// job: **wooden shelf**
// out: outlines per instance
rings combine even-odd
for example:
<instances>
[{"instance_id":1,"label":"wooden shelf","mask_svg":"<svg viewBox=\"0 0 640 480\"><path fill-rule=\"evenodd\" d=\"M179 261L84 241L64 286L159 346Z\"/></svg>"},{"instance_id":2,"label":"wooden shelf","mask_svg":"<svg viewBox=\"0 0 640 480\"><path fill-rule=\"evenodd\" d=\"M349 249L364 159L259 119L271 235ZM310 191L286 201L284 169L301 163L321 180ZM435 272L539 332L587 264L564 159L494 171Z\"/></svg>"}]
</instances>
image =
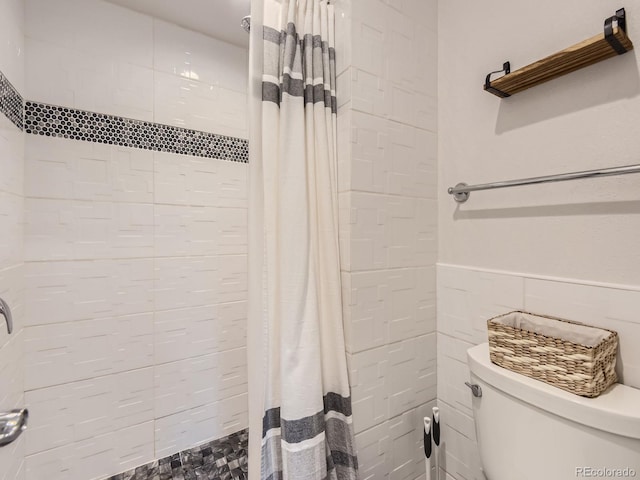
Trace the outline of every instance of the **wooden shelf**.
<instances>
[{"instance_id":1,"label":"wooden shelf","mask_svg":"<svg viewBox=\"0 0 640 480\"><path fill-rule=\"evenodd\" d=\"M489 92L500 97L507 97L537 85L612 57L617 56L633 49L633 44L625 32L624 9L620 9L615 16L608 19L609 25L609 31L605 22L605 33L597 35L524 67L509 73L509 62L505 63L506 75L491 81L489 73L484 88ZM610 25L613 20L618 20L618 25L614 27Z\"/></svg>"}]
</instances>

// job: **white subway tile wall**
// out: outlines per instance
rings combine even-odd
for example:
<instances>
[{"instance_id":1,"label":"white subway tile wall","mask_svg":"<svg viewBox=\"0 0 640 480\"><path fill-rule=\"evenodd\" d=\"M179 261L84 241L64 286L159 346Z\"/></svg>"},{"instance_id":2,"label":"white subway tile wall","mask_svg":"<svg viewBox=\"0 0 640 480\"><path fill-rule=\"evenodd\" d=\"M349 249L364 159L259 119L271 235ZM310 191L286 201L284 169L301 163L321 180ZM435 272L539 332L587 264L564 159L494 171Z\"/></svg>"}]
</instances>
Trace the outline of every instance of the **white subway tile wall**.
<instances>
[{"instance_id":1,"label":"white subway tile wall","mask_svg":"<svg viewBox=\"0 0 640 480\"><path fill-rule=\"evenodd\" d=\"M27 478L67 478L72 479L103 478L106 472L122 472L146 463L154 456L153 443L148 441L153 438L154 421L149 421L114 432L107 433L59 447L43 451L27 457Z\"/></svg>"},{"instance_id":2,"label":"white subway tile wall","mask_svg":"<svg viewBox=\"0 0 640 480\"><path fill-rule=\"evenodd\" d=\"M208 173L215 185L225 184L234 207L217 206L219 195L199 195L199 178L185 169L184 191L197 197L199 205L182 205L29 198L26 225L27 236L25 281L29 298L25 336L28 359L26 370L27 405L32 413L32 427L27 434L27 478L38 478L43 471L53 478L87 478L85 471L69 464L78 460L79 452L93 448L79 431L96 432L105 449L90 470L98 476L116 473L212 438L220 437L246 427L246 247L245 164L233 164L236 170L220 167ZM121 451L115 438L124 434L132 428L139 443ZM81 142L48 138L69 152ZM111 147L111 158L136 151L120 147ZM129 405L147 408L138 414L129 415L121 409ZM119 187L127 180L128 168L120 178L115 172L112 178ZM131 377L135 390L118 393ZM67 161L74 165L82 159L69 154ZM68 183L79 170L70 167ZM176 155L176 164L192 165ZM104 187L107 196L116 196L119 190L113 192ZM182 428L180 440L170 437ZM52 458L69 456L67 463ZM58 403L65 414L53 411ZM171 195L165 195L162 202L171 202ZM30 136L40 143L48 140ZM145 186L154 194L153 184ZM132 458L118 456L134 453ZM71 436L59 433L70 430Z\"/></svg>"},{"instance_id":3,"label":"white subway tile wall","mask_svg":"<svg viewBox=\"0 0 640 480\"><path fill-rule=\"evenodd\" d=\"M231 208L246 208L247 205L245 187L247 180L247 169L230 162L213 162L209 160L190 156L178 156L174 154L156 152L154 156L155 190L155 202L161 204L226 207Z\"/></svg>"},{"instance_id":4,"label":"white subway tile wall","mask_svg":"<svg viewBox=\"0 0 640 480\"><path fill-rule=\"evenodd\" d=\"M0 90L2 94L0 120L0 296L9 304L13 314L14 328L12 335L8 335L4 319L0 315L0 412L24 407L24 347L25 329L24 254L24 134L16 124L17 114L24 92L24 10L22 0L7 0L0 3ZM26 439L24 435L15 442L0 449L0 480L25 480L25 457Z\"/></svg>"},{"instance_id":5,"label":"white subway tile wall","mask_svg":"<svg viewBox=\"0 0 640 480\"><path fill-rule=\"evenodd\" d=\"M247 426L248 422L247 405L248 401L247 394L246 393L186 410L165 417L157 418L154 423L155 427L155 454L158 459L211 439L213 433L216 439L241 430Z\"/></svg>"},{"instance_id":6,"label":"white subway tile wall","mask_svg":"<svg viewBox=\"0 0 640 480\"><path fill-rule=\"evenodd\" d=\"M435 400L432 400L391 419L359 433L356 438L360 468L360 479L365 480L371 480L385 478L396 480L407 479L424 479L425 469L423 442L423 417L431 415L432 407L436 405ZM435 469L432 473L435 479Z\"/></svg>"},{"instance_id":7,"label":"white subway tile wall","mask_svg":"<svg viewBox=\"0 0 640 480\"><path fill-rule=\"evenodd\" d=\"M118 431L130 426L152 421L154 417L153 399L154 393L153 368L144 368L119 374L100 376L86 380L33 390L26 393L27 405L30 409L32 422L27 440L27 454L31 455L52 448L80 442L96 436Z\"/></svg>"},{"instance_id":8,"label":"white subway tile wall","mask_svg":"<svg viewBox=\"0 0 640 480\"><path fill-rule=\"evenodd\" d=\"M120 8L104 1L92 0L84 2L75 0L29 0L25 2L26 14L26 99L133 118L153 121L153 19L128 9Z\"/></svg>"},{"instance_id":9,"label":"white subway tile wall","mask_svg":"<svg viewBox=\"0 0 640 480\"><path fill-rule=\"evenodd\" d=\"M24 155L24 139L23 134L15 125L11 129L11 122L7 123L3 121L0 131L0 170L4 173L0 177L0 191L4 194L12 194L18 197L23 195L25 168L23 161L17 162L15 158L22 158ZM3 247L0 254L0 258L6 253L5 247L10 248L20 247L18 245L9 247L12 242L7 242L5 235L10 234L11 230L18 227L14 224L7 223L7 225L3 225L3 232L7 232L0 239L2 243ZM8 231L4 229L10 227ZM4 206L5 202L0 203Z\"/></svg>"},{"instance_id":10,"label":"white subway tile wall","mask_svg":"<svg viewBox=\"0 0 640 480\"><path fill-rule=\"evenodd\" d=\"M430 334L349 355L353 401L354 423L357 432L361 432L413 409L425 403L425 399L433 400L436 396L436 341L435 332Z\"/></svg>"},{"instance_id":11,"label":"white subway tile wall","mask_svg":"<svg viewBox=\"0 0 640 480\"><path fill-rule=\"evenodd\" d=\"M24 2L21 0L7 0L2 3L0 19L0 32L2 32L0 47L0 72L7 77L18 92L24 96L25 62L25 15Z\"/></svg>"},{"instance_id":12,"label":"white subway tile wall","mask_svg":"<svg viewBox=\"0 0 640 480\"><path fill-rule=\"evenodd\" d=\"M138 119L246 138L246 97L248 53L246 49L228 44L101 0L82 1L74 0L28 0L26 4L27 26L27 97L31 100Z\"/></svg>"},{"instance_id":13,"label":"white subway tile wall","mask_svg":"<svg viewBox=\"0 0 640 480\"><path fill-rule=\"evenodd\" d=\"M363 351L435 332L435 267L419 267L359 272L344 276L343 295L345 332L349 353Z\"/></svg>"},{"instance_id":14,"label":"white subway tile wall","mask_svg":"<svg viewBox=\"0 0 640 480\"><path fill-rule=\"evenodd\" d=\"M437 231L436 200L405 196L374 194L352 190L350 202L350 258L352 271L379 269L402 268L434 265L436 261L437 249L436 229Z\"/></svg>"},{"instance_id":15,"label":"white subway tile wall","mask_svg":"<svg viewBox=\"0 0 640 480\"><path fill-rule=\"evenodd\" d=\"M154 109L156 122L199 130L215 132L219 134L245 138L248 126L247 115L238 113L246 109L248 77L247 72L248 50L192 32L159 20L154 20L154 70Z\"/></svg>"},{"instance_id":16,"label":"white subway tile wall","mask_svg":"<svg viewBox=\"0 0 640 480\"><path fill-rule=\"evenodd\" d=\"M206 83L178 75L160 72L154 72L154 117L156 122L164 124L236 137L245 137L248 126L246 115L238 115L240 111L247 108L247 93L226 89L215 84Z\"/></svg>"},{"instance_id":17,"label":"white subway tile wall","mask_svg":"<svg viewBox=\"0 0 640 480\"><path fill-rule=\"evenodd\" d=\"M23 222L24 214L23 210L24 202L22 195L6 191L0 192L0 228L3 233L0 239L0 268L8 268L16 265L16 259L22 259L24 249L23 240ZM11 158L14 161L21 158L20 156L13 156L3 159L7 163ZM5 123L4 128L8 129L13 128L17 130L17 128ZM4 143L8 140L0 137L0 142Z\"/></svg>"},{"instance_id":18,"label":"white subway tile wall","mask_svg":"<svg viewBox=\"0 0 640 480\"><path fill-rule=\"evenodd\" d=\"M437 228L436 193L437 176L436 81L437 24L436 1L337 0L338 132L340 235L345 331L351 382L356 441L362 479L424 479L424 454L422 448L422 417L429 414L436 401L436 362L435 264L437 259Z\"/></svg>"},{"instance_id":19,"label":"white subway tile wall","mask_svg":"<svg viewBox=\"0 0 640 480\"><path fill-rule=\"evenodd\" d=\"M246 328L247 306L246 301L241 301L218 304L213 306L207 305L176 310L158 311L155 316L154 329L154 339L155 357L158 363L166 363L185 359L191 357L244 348L246 341Z\"/></svg>"},{"instance_id":20,"label":"white subway tile wall","mask_svg":"<svg viewBox=\"0 0 640 480\"><path fill-rule=\"evenodd\" d=\"M487 341L486 319L517 309L555 316L617 330L621 339L617 366L620 382L640 389L640 353L632 341L640 335L640 319L637 314L640 309L640 290L636 287L620 285L591 284L571 279L547 278L507 272L495 272L469 267L439 264L437 270L438 339L438 404L442 412L442 436L446 456L444 460L447 473L456 480L484 480L475 435L471 405L471 394L464 384L469 378L466 354L468 348Z\"/></svg>"},{"instance_id":21,"label":"white subway tile wall","mask_svg":"<svg viewBox=\"0 0 640 480\"><path fill-rule=\"evenodd\" d=\"M190 31L158 19L154 19L154 70L181 76L240 93L246 94L248 86L248 76L246 72L248 60L248 50L198 33ZM216 54L212 55L213 50Z\"/></svg>"},{"instance_id":22,"label":"white subway tile wall","mask_svg":"<svg viewBox=\"0 0 640 480\"><path fill-rule=\"evenodd\" d=\"M29 390L67 383L90 378L152 366L154 362L153 323L155 319L152 312L119 317L110 317L51 324L26 328L25 344L25 388Z\"/></svg>"},{"instance_id":23,"label":"white subway tile wall","mask_svg":"<svg viewBox=\"0 0 640 480\"><path fill-rule=\"evenodd\" d=\"M153 122L153 85L154 73L149 58L133 58L128 62L116 55L101 54L84 48L82 41L77 45L72 44L56 43L58 31L39 31L35 29L31 20L34 15L43 16L42 6L38 5L34 10L27 10L28 19L26 68L28 73L26 81L27 99L41 102ZM147 30L151 34L151 21L141 16L141 33ZM92 38L114 38L113 32L107 37L101 37L99 33L91 33ZM146 35L135 41L143 45L146 41ZM54 20L48 19L45 24L56 25ZM97 2L87 2L89 8ZM129 13L125 11L121 16L125 17ZM60 2L37 2L54 4ZM43 82L43 74L47 80ZM26 2L30 5L36 2Z\"/></svg>"},{"instance_id":24,"label":"white subway tile wall","mask_svg":"<svg viewBox=\"0 0 640 480\"><path fill-rule=\"evenodd\" d=\"M18 245L24 223L24 294L30 299L25 308L16 300L20 325L26 328L0 354L18 355L16 339L24 339L26 396L14 395L7 401L27 404L31 412L31 426L17 447L27 455L21 475L28 480L88 480L118 473L247 427L246 320L247 273L246 258L247 233L246 164L60 138L26 135L24 221L20 213L22 192L6 191L0 178L0 195L10 195L15 201L1 201L0 224L10 226L11 249L2 247L3 256L22 257L23 247ZM34 101L247 138L246 113L247 51L100 0L26 0L27 36L26 97ZM4 279L18 267L0 257L0 295L15 296L23 293L6 288ZM6 169L13 178L21 179L22 166ZM0 371L2 378L14 375L5 368Z\"/></svg>"},{"instance_id":25,"label":"white subway tile wall","mask_svg":"<svg viewBox=\"0 0 640 480\"><path fill-rule=\"evenodd\" d=\"M52 139L44 137L34 136L29 138L26 147L26 158L25 175L28 180L25 185L25 194L32 198L61 199L152 204L154 200L154 154L150 151L127 148L114 148L108 145L77 141L73 142L55 142L56 148L51 148Z\"/></svg>"}]
</instances>

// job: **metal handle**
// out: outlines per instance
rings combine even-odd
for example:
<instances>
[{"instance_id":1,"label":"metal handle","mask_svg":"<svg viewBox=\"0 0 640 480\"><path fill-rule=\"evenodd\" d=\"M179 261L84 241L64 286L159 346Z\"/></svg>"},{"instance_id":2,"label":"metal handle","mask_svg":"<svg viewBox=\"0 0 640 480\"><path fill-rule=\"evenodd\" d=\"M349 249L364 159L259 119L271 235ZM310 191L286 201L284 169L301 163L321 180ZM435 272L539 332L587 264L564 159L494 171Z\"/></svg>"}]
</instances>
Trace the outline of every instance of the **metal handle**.
<instances>
[{"instance_id":1,"label":"metal handle","mask_svg":"<svg viewBox=\"0 0 640 480\"><path fill-rule=\"evenodd\" d=\"M29 414L27 409L16 409L5 413L0 413L0 447L11 443L16 440L27 427L28 418Z\"/></svg>"},{"instance_id":2,"label":"metal handle","mask_svg":"<svg viewBox=\"0 0 640 480\"><path fill-rule=\"evenodd\" d=\"M13 330L13 323L12 314L9 306L4 300L0 298L0 313L4 316L7 326L8 334L11 334Z\"/></svg>"},{"instance_id":3,"label":"metal handle","mask_svg":"<svg viewBox=\"0 0 640 480\"><path fill-rule=\"evenodd\" d=\"M468 382L465 382L465 385L470 388L472 393L474 397L478 397L478 398L482 397L482 390L479 384L472 384Z\"/></svg>"}]
</instances>

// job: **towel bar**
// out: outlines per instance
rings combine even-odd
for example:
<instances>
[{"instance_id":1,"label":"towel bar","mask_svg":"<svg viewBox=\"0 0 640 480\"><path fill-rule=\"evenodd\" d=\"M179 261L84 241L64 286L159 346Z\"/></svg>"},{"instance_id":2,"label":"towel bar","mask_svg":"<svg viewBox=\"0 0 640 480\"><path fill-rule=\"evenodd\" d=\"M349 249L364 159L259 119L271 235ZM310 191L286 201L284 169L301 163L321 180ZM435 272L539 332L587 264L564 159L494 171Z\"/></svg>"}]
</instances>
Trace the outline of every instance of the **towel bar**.
<instances>
[{"instance_id":1,"label":"towel bar","mask_svg":"<svg viewBox=\"0 0 640 480\"><path fill-rule=\"evenodd\" d=\"M454 196L455 200L460 203L466 202L469 198L470 192L475 191L503 188L526 185L556 182L580 179L620 175L640 173L640 164L633 165L569 173L529 178L475 185L468 185L465 183L459 183L454 187L448 188L448 193Z\"/></svg>"}]
</instances>

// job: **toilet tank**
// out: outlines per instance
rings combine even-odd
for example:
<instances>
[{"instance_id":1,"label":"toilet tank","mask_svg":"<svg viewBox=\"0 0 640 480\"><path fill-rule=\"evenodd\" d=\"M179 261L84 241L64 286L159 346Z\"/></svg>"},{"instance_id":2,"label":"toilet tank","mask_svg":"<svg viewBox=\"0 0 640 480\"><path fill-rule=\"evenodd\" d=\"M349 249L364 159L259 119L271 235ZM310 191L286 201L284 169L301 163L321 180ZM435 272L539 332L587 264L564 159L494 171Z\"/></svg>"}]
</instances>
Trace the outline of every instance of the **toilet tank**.
<instances>
[{"instance_id":1,"label":"toilet tank","mask_svg":"<svg viewBox=\"0 0 640 480\"><path fill-rule=\"evenodd\" d=\"M482 344L467 350L468 361L471 372L471 383L480 385L482 392L481 397L473 397L472 403L477 439L484 473L488 480L566 480L584 478L640 478L640 390L616 383L599 397L590 399L571 394L547 384L507 370L490 362L488 344Z\"/></svg>"}]
</instances>

